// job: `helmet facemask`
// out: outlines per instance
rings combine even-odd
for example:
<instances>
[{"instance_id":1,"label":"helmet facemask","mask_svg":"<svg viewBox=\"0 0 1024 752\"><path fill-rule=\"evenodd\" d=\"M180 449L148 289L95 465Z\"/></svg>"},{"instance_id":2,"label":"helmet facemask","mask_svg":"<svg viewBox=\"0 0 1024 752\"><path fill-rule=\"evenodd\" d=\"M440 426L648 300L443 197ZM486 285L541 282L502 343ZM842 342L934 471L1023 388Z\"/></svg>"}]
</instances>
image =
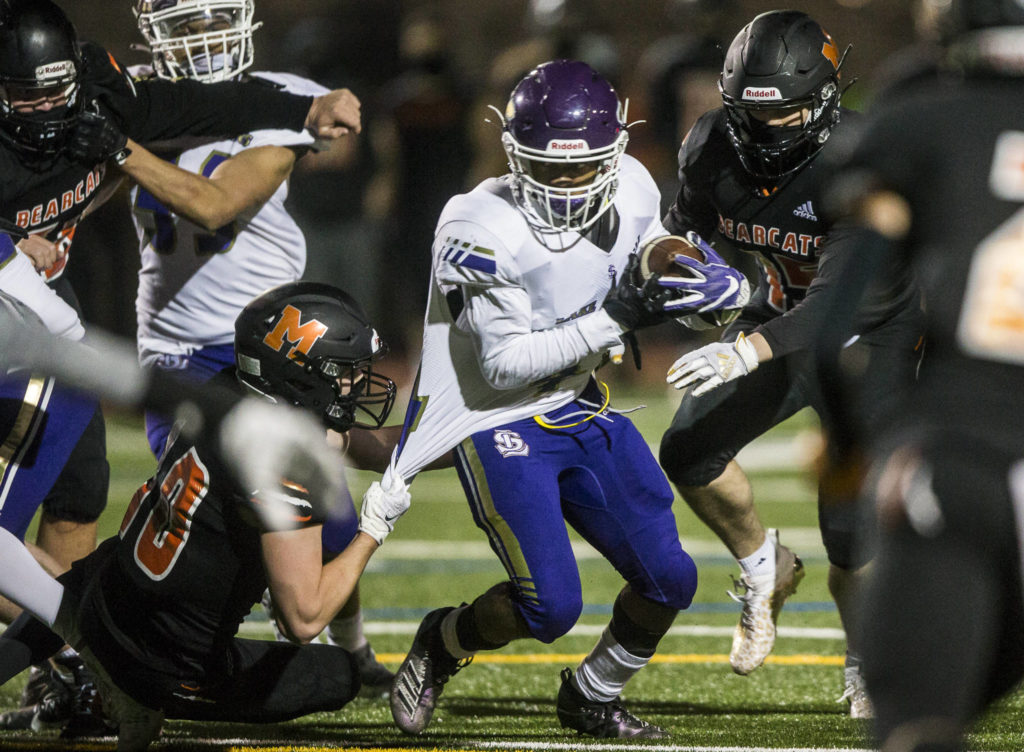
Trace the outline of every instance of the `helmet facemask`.
<instances>
[{"instance_id":1,"label":"helmet facemask","mask_svg":"<svg viewBox=\"0 0 1024 752\"><path fill-rule=\"evenodd\" d=\"M254 54L252 35L261 24L253 24L254 6L252 0L139 0L135 10L139 27L148 44L157 77L169 80L188 78L209 83L230 80L236 77L252 65Z\"/></svg>"},{"instance_id":2,"label":"helmet facemask","mask_svg":"<svg viewBox=\"0 0 1024 752\"><path fill-rule=\"evenodd\" d=\"M582 232L592 225L611 207L618 185L621 157L628 141L628 133L623 129L615 142L603 148L590 149L585 140L551 141L546 149L536 149L520 144L507 130L502 137L516 189L515 194L520 207L548 227L558 231Z\"/></svg>"},{"instance_id":3,"label":"helmet facemask","mask_svg":"<svg viewBox=\"0 0 1024 752\"><path fill-rule=\"evenodd\" d=\"M3 121L2 130L23 153L39 158L53 157L60 153L70 133L76 124L81 110L77 77L72 80L63 80L55 84L40 82L17 82L7 81L0 85L0 113ZM58 102L46 110L34 109L30 106L22 106L41 101Z\"/></svg>"},{"instance_id":4,"label":"helmet facemask","mask_svg":"<svg viewBox=\"0 0 1024 752\"><path fill-rule=\"evenodd\" d=\"M799 99L747 102L730 97L723 89L722 96L727 116L727 131L745 169L755 176L775 180L797 171L813 158L828 139L832 128L839 120L839 94L838 79L829 78L810 97ZM807 114L799 125L769 125L756 113L768 113L783 115L790 110L794 112L806 110Z\"/></svg>"}]
</instances>

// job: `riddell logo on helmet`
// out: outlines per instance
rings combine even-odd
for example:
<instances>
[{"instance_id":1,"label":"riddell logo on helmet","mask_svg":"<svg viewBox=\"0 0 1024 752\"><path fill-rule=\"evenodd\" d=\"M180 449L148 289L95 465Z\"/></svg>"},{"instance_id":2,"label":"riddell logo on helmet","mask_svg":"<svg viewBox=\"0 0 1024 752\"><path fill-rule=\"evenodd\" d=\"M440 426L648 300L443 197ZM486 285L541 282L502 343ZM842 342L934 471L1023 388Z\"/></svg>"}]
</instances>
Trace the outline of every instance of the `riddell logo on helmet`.
<instances>
[{"instance_id":1,"label":"riddell logo on helmet","mask_svg":"<svg viewBox=\"0 0 1024 752\"><path fill-rule=\"evenodd\" d=\"M574 140L550 140L547 146L547 151L561 152L574 151L583 151L589 148L587 142L581 138Z\"/></svg>"},{"instance_id":2,"label":"riddell logo on helmet","mask_svg":"<svg viewBox=\"0 0 1024 752\"><path fill-rule=\"evenodd\" d=\"M286 355L291 359L296 359L296 352L306 356L312 347L327 331L328 327L315 318L302 324L301 311L289 304L284 307L281 316L273 330L266 335L263 340L264 344L278 352L285 346L285 342L293 345Z\"/></svg>"},{"instance_id":3,"label":"riddell logo on helmet","mask_svg":"<svg viewBox=\"0 0 1024 752\"><path fill-rule=\"evenodd\" d=\"M44 80L52 78L62 78L75 73L75 66L73 62L69 60L65 60L38 66L35 71L35 76L37 80Z\"/></svg>"},{"instance_id":4,"label":"riddell logo on helmet","mask_svg":"<svg viewBox=\"0 0 1024 752\"><path fill-rule=\"evenodd\" d=\"M783 98L780 90L776 87L748 87L743 90L742 100L764 101L769 100L780 100Z\"/></svg>"}]
</instances>

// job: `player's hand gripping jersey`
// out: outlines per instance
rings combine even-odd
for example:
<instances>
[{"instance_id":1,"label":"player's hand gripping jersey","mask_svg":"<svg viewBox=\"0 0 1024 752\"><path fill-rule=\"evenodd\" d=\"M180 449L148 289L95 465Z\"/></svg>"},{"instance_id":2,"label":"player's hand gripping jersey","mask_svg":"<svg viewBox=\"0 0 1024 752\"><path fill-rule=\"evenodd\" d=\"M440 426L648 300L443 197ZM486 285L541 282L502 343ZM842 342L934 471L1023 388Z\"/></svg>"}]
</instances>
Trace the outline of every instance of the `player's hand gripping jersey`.
<instances>
[{"instance_id":1,"label":"player's hand gripping jersey","mask_svg":"<svg viewBox=\"0 0 1024 752\"><path fill-rule=\"evenodd\" d=\"M266 204L212 233L171 211L146 190L135 185L131 193L133 220L140 244L141 262L137 308L139 349L144 363L150 353L180 354L193 348L233 342L235 316L248 302L267 289L299 279L305 269L306 247L304 236L285 208L289 182L283 181ZM152 147L185 170L208 177L224 161L245 150L266 146L314 148L315 140L308 132L266 128L228 140L178 139ZM287 74L261 72L252 74L296 94L315 96L327 93L327 89L307 79Z\"/></svg>"},{"instance_id":2,"label":"player's hand gripping jersey","mask_svg":"<svg viewBox=\"0 0 1024 752\"><path fill-rule=\"evenodd\" d=\"M439 220L433 247L433 270L420 371L407 414L404 435L391 470L408 481L429 462L479 430L550 412L579 396L608 349L621 344L622 329L602 308L602 303L631 256L649 239L667 233L659 220L659 195L653 180L640 163L623 154L620 183L612 208L617 217L614 241L607 252L576 232L539 234L516 205L509 176L484 182L470 193L456 196L447 204Z\"/></svg>"}]
</instances>

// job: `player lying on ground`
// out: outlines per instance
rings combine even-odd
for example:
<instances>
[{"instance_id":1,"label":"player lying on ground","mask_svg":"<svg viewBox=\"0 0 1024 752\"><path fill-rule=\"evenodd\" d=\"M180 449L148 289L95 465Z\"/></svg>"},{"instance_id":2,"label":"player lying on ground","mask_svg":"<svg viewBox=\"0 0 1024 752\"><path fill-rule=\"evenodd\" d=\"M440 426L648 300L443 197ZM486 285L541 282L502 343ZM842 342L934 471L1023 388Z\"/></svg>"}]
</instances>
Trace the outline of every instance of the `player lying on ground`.
<instances>
[{"instance_id":1,"label":"player lying on ground","mask_svg":"<svg viewBox=\"0 0 1024 752\"><path fill-rule=\"evenodd\" d=\"M369 558L407 506L408 499L367 495L356 538L338 557L323 565L319 531L327 510L314 505L302 485L285 479L248 492L227 471L220 448L205 435L190 441L184 432L187 420L175 429L155 475L133 497L119 535L108 540L58 580L63 589L56 612L51 602L33 617L23 616L0 638L0 665L5 679L13 675L15 658L40 659L60 648L65 640L78 650L95 676L106 711L118 728L118 750L142 750L158 735L164 718L272 723L317 711L339 709L355 696L360 684L352 654L337 646L237 639L238 625L268 587L274 596L279 628L301 643L314 638L347 600ZM346 293L326 285L296 283L273 289L247 306L236 323L237 370L223 381L259 394L272 401L299 404L340 430L366 415L381 423L393 404L395 385L372 367L386 349L358 306ZM294 309L318 334L304 352L275 334ZM250 444L262 434L249 433Z\"/></svg>"}]
</instances>

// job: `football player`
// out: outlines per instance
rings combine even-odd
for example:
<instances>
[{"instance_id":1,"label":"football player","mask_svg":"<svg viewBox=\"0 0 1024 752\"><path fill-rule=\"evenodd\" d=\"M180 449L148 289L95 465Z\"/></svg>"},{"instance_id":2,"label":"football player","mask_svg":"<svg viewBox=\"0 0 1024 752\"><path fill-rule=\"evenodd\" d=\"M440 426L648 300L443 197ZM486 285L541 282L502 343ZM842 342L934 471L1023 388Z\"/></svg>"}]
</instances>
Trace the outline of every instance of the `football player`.
<instances>
[{"instance_id":1,"label":"football player","mask_svg":"<svg viewBox=\"0 0 1024 752\"><path fill-rule=\"evenodd\" d=\"M241 487L226 469L219 445L203 430L187 439L188 419L174 427L155 474L132 498L120 531L60 577L62 591L58 610L38 614L54 624L48 647L53 651L64 640L75 646L96 679L106 710L118 728L118 750L143 750L158 736L164 717L227 722L278 722L309 713L339 709L355 696L361 684L353 655L337 645L309 644L346 602L371 554L384 541L394 521L408 507L408 497L368 494L354 539L339 556L323 564L320 527L328 510L311 502L307 489L287 478L256 490ZM374 368L387 349L357 303L343 291L324 284L301 282L278 286L249 303L236 321L237 367L223 380L271 401L305 407L336 431L382 424L394 403L395 385ZM280 628L300 643L244 640L235 636L240 623L269 586ZM39 637L42 625L24 616L3 635L7 654L25 636ZM282 337L296 313L307 327L297 341ZM36 655L41 649L37 640L31 647Z\"/></svg>"},{"instance_id":2,"label":"football player","mask_svg":"<svg viewBox=\"0 0 1024 752\"><path fill-rule=\"evenodd\" d=\"M113 139L131 152L119 167L132 181L131 201L141 257L137 309L139 359L142 364L179 373L201 383L234 362L234 320L249 301L267 288L299 279L305 269L306 245L302 232L285 208L289 177L296 162L313 148L324 148L310 133L283 129L261 129L230 139L209 138L198 143L193 137L161 142L158 156L126 137L110 119L87 118L83 128L95 130L98 139ZM212 6L207 0L138 0L134 6L138 26L152 54L152 65L132 68L133 80L190 80L212 85L223 81L256 80L297 94L319 96L328 91L311 80L284 73L249 72L253 62L254 6L252 0L220 0ZM363 631L357 590L351 603L328 628L324 637L354 652L361 665L366 694L386 694L394 675L378 661ZM340 553L356 533L353 518L325 523L325 552ZM173 418L150 410L146 415L147 436L154 455L160 456ZM296 320L291 334L298 334L301 323Z\"/></svg>"},{"instance_id":3,"label":"football player","mask_svg":"<svg viewBox=\"0 0 1024 752\"><path fill-rule=\"evenodd\" d=\"M333 122L346 131L359 129L358 101L344 89L313 100L254 82L229 82L212 89L195 83L132 82L108 53L96 44L78 42L74 29L62 10L47 0L12 0L0 10L0 160L6 177L0 189L0 217L28 232L16 251L0 254L0 287L31 306L55 333L78 339L82 333L73 292L62 274L77 223L100 196L99 185L107 172L106 157L124 151L78 132L85 110L95 110L114 118L126 132L143 141L183 134L223 134L259 126L323 129L325 137L334 135ZM5 450L0 489L5 501L0 525L20 536L45 496L40 541L64 568L95 545L95 521L105 503L107 478L102 417L95 402L65 396L59 385L16 380L2 383L0 391L4 406L0 428ZM43 414L47 417L45 429L37 432ZM66 473L53 479L66 466Z\"/></svg>"},{"instance_id":4,"label":"football player","mask_svg":"<svg viewBox=\"0 0 1024 752\"><path fill-rule=\"evenodd\" d=\"M992 703L1018 685L1024 674L1024 609L1021 561L1024 500L1024 271L1024 126L1019 115L1024 107L1024 5L998 0L955 0L944 7L946 65L938 77L916 80L913 98L891 98L876 107L833 191L846 217L859 228L857 262L846 265L834 288L836 300L822 346L827 386L843 385L838 355L865 279L884 274L895 260L909 262L927 300L928 353L912 392L897 381L888 387L906 395L894 408L892 424L883 433L860 423L856 405L837 397L846 424L831 433L854 441L834 448L837 460L857 457L857 438L873 459L865 488L865 506L876 515L880 542L859 621L863 634L864 672L876 712L877 742L882 750L951 752L965 748L965 732Z\"/></svg>"},{"instance_id":5,"label":"football player","mask_svg":"<svg viewBox=\"0 0 1024 752\"><path fill-rule=\"evenodd\" d=\"M125 158L124 147L85 127L90 117L111 117L128 134L145 141L192 133L198 135L231 134L257 127L310 128L329 139L360 128L359 101L346 89L313 98L282 91L260 82L227 82L208 87L196 82L131 81L103 47L79 40L64 11L48 0L11 0L0 7L0 160L5 178L0 189L0 217L28 233L15 250L0 248L0 288L29 305L55 333L78 340L83 333L73 289L62 275L78 221L105 195L100 186L108 172L107 157ZM106 461L104 424L97 401L71 391L58 382L25 373L0 382L0 494L3 501L0 525L22 538L37 508L43 507L37 542L51 558L51 567L60 572L96 546L96 521L106 503L109 468ZM17 612L10 604L1 604L0 618L9 619Z\"/></svg>"},{"instance_id":6,"label":"football player","mask_svg":"<svg viewBox=\"0 0 1024 752\"><path fill-rule=\"evenodd\" d=\"M749 306L724 331L719 341L684 355L672 365L667 380L685 392L660 447L660 463L689 506L723 541L737 560L742 572L734 598L742 604L741 620L735 631L730 656L731 669L744 676L759 667L773 648L779 610L804 575L801 560L778 540L778 530L764 528L754 507L752 486L734 457L746 444L806 406L818 407L809 346L821 318L820 291L829 284L839 258L851 249L841 244L842 233L824 213L820 190L828 171L825 159L844 128L853 128L856 114L841 107L843 55L829 34L803 12L787 10L759 14L736 35L727 52L719 84L724 105L701 116L686 136L679 151L680 190L663 223L673 234L695 231L707 238L717 231L720 244L755 255L759 268L758 286ZM855 348L880 369L912 370L920 329L919 299L905 269L896 268L867 305ZM819 522L830 565L828 581L844 626L850 627L852 592L867 558L853 546L854 518L852 500L829 498L819 491ZM842 699L849 700L851 716L864 717L871 713L859 668L859 648L849 634ZM895 395L874 390L862 407L871 417L891 414Z\"/></svg>"},{"instance_id":7,"label":"football player","mask_svg":"<svg viewBox=\"0 0 1024 752\"><path fill-rule=\"evenodd\" d=\"M502 139L511 172L450 200L439 218L432 250L433 268L420 369L401 440L385 476L366 493L401 498L409 482L430 460L455 448L456 466L474 518L509 575L468 605L440 607L424 616L390 693L392 715L401 730L415 735L427 728L445 683L480 650L496 650L516 639L556 640L574 625L582 609L581 583L565 523L573 527L619 570L627 584L616 599L610 625L577 671L565 668L556 705L561 725L602 738L659 738L663 730L636 717L619 700L625 683L648 662L680 609L688 608L696 587L695 563L680 547L670 488L646 444L629 419L611 407L608 389L592 375L627 333L706 307L741 305L741 274L711 255L699 278L638 279L635 251L652 238L664 235L658 190L644 166L624 153L628 138L624 108L609 82L584 62L555 60L536 67L514 88L502 118ZM732 282L737 292L713 304L705 296L711 286Z\"/></svg>"}]
</instances>

